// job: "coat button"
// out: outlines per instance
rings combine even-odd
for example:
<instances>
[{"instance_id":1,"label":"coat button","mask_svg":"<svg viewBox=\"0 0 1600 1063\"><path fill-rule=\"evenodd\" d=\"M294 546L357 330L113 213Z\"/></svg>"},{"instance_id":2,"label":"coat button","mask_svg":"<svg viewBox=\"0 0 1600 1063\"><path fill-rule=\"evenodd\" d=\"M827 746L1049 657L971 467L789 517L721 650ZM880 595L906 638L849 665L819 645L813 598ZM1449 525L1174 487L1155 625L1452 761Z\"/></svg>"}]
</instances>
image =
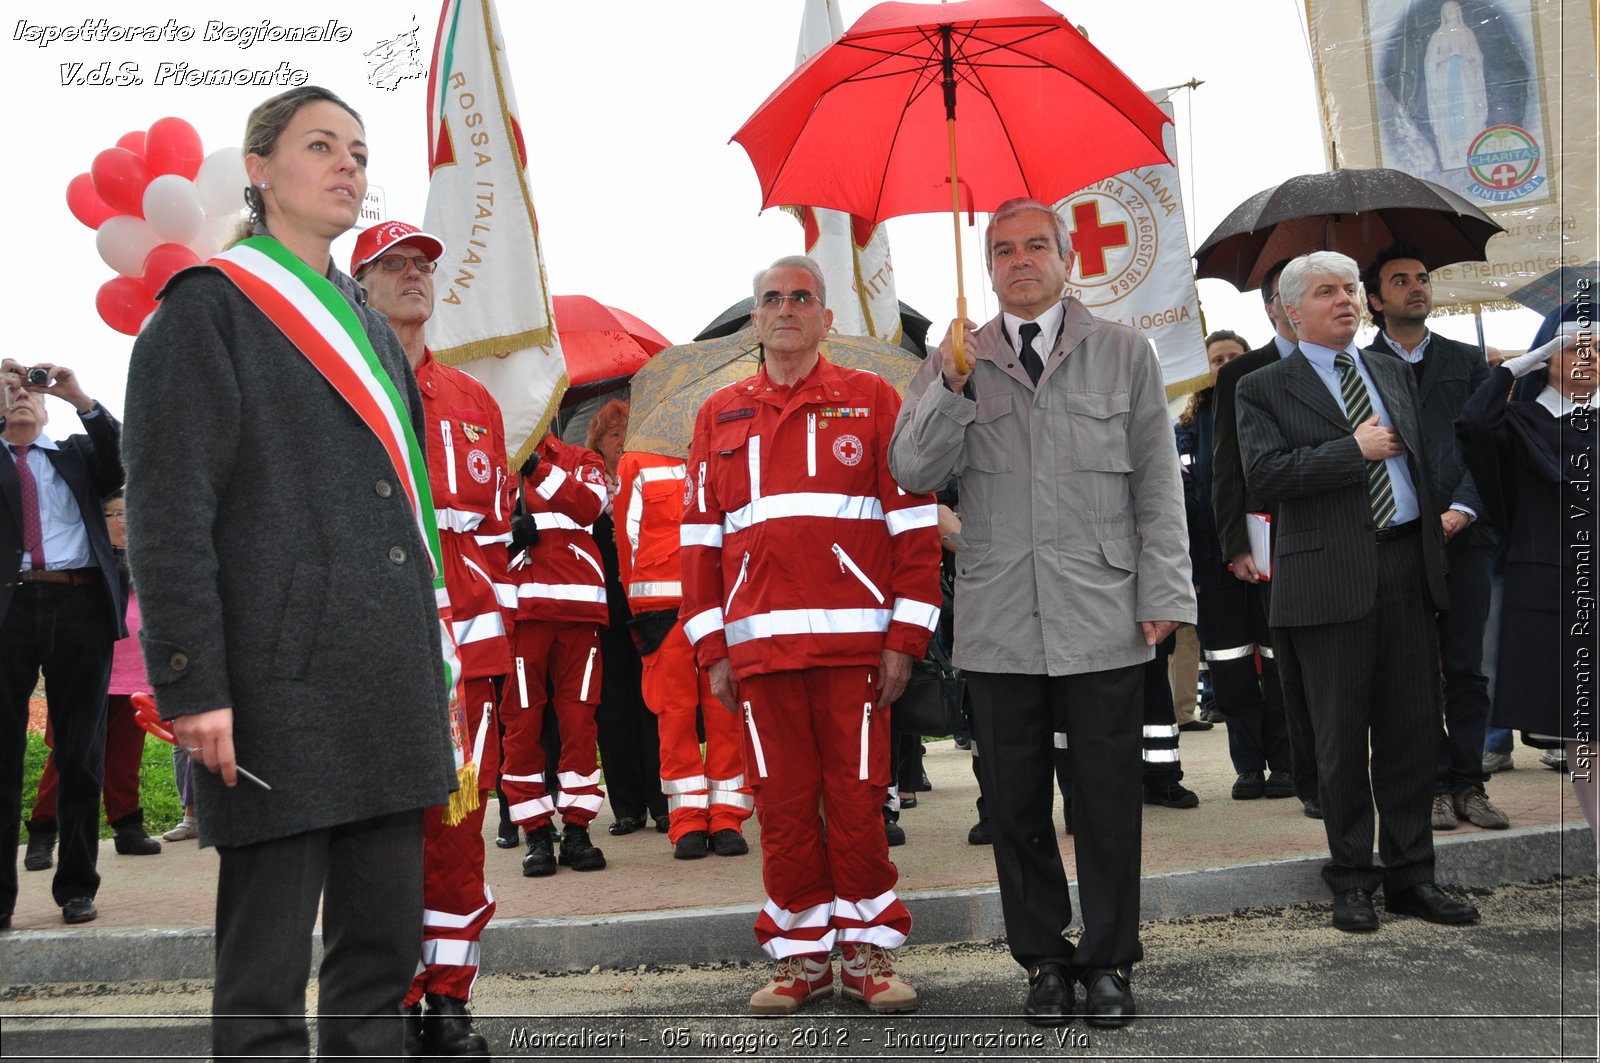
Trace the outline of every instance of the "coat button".
<instances>
[{"instance_id":1,"label":"coat button","mask_svg":"<svg viewBox=\"0 0 1600 1063\"><path fill-rule=\"evenodd\" d=\"M180 672L185 671L189 662L187 655L181 652L177 652L171 655L169 663L171 669L175 672Z\"/></svg>"},{"instance_id":2,"label":"coat button","mask_svg":"<svg viewBox=\"0 0 1600 1063\"><path fill-rule=\"evenodd\" d=\"M382 498L390 498L393 492L393 489L390 483L385 480L380 480L375 483L374 489L376 494Z\"/></svg>"},{"instance_id":3,"label":"coat button","mask_svg":"<svg viewBox=\"0 0 1600 1063\"><path fill-rule=\"evenodd\" d=\"M393 546L388 552L388 557L394 564L399 565L404 564L407 558L406 551L402 548L398 546Z\"/></svg>"}]
</instances>

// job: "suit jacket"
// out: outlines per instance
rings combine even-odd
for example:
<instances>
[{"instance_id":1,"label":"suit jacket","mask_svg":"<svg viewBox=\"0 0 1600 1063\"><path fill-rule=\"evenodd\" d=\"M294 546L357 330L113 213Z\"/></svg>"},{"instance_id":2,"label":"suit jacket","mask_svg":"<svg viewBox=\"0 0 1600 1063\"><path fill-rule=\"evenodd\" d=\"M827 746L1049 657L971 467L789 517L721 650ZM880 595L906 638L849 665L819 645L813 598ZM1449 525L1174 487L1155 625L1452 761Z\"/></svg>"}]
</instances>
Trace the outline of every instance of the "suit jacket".
<instances>
[{"instance_id":1,"label":"suit jacket","mask_svg":"<svg viewBox=\"0 0 1600 1063\"><path fill-rule=\"evenodd\" d=\"M1429 489L1440 514L1456 503L1471 509L1478 519L1452 541L1467 544L1492 545L1497 539L1476 485L1466 466L1454 425L1470 398L1490 375L1483 349L1433 334L1426 349L1418 388L1421 407L1421 421L1432 477ZM1365 351L1396 359L1416 376L1411 366L1397 355L1381 333Z\"/></svg>"},{"instance_id":2,"label":"suit jacket","mask_svg":"<svg viewBox=\"0 0 1600 1063\"><path fill-rule=\"evenodd\" d=\"M959 476L962 523L956 563L955 663L979 671L1058 676L1106 670L1149 661L1155 652L1143 642L1139 621L1175 620L1193 624L1196 615L1179 470L1157 355L1141 332L1093 317L1082 303L1068 297L1062 326L1035 390L996 317L970 335L970 396L953 394L943 385L940 359L930 355L909 385L890 450L890 469L905 490L930 491L942 487L952 474Z\"/></svg>"},{"instance_id":3,"label":"suit jacket","mask_svg":"<svg viewBox=\"0 0 1600 1063\"><path fill-rule=\"evenodd\" d=\"M1275 339L1270 339L1266 345L1225 363L1219 371L1212 398L1213 444L1210 499L1224 562L1250 550L1245 513L1270 511L1270 505L1252 496L1248 488L1240 455L1236 419L1236 391L1243 376L1281 361Z\"/></svg>"},{"instance_id":4,"label":"suit jacket","mask_svg":"<svg viewBox=\"0 0 1600 1063\"><path fill-rule=\"evenodd\" d=\"M1273 525L1274 563L1269 623L1276 628L1350 622L1372 611L1377 595L1377 548L1367 483L1367 466L1344 412L1305 355L1298 350L1289 357L1247 376L1238 386L1238 433L1247 481L1253 494L1278 505ZM1397 358L1363 358L1406 450L1406 458L1418 498L1427 587L1433 609L1447 609L1442 531L1431 496L1431 479L1412 370Z\"/></svg>"},{"instance_id":5,"label":"suit jacket","mask_svg":"<svg viewBox=\"0 0 1600 1063\"><path fill-rule=\"evenodd\" d=\"M87 433L57 441L58 450L43 449L58 475L68 484L81 513L93 561L106 591L105 634L112 642L128 635L124 622L126 596L104 518L103 497L122 486L124 481L120 450L121 428L116 419L101 405L98 415L83 422ZM0 460L0 620L6 615L11 602L23 552L21 484L13 461Z\"/></svg>"}]
</instances>

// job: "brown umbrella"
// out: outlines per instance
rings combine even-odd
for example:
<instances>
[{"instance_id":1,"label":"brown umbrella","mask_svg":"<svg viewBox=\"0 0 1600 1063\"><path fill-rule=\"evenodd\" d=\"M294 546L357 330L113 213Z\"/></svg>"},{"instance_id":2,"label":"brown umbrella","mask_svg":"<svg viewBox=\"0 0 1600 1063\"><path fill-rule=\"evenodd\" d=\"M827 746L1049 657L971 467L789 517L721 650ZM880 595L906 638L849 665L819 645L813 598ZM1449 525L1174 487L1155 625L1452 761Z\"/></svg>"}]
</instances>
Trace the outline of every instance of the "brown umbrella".
<instances>
[{"instance_id":1,"label":"brown umbrella","mask_svg":"<svg viewBox=\"0 0 1600 1063\"><path fill-rule=\"evenodd\" d=\"M714 391L755 374L760 368L759 345L752 325L731 335L672 347L660 352L636 372L631 383L631 411L628 434L624 444L625 450L688 458L695 419L701 405ZM905 350L871 337L833 334L819 344L822 355L835 365L874 372L888 380L902 395L921 362Z\"/></svg>"}]
</instances>

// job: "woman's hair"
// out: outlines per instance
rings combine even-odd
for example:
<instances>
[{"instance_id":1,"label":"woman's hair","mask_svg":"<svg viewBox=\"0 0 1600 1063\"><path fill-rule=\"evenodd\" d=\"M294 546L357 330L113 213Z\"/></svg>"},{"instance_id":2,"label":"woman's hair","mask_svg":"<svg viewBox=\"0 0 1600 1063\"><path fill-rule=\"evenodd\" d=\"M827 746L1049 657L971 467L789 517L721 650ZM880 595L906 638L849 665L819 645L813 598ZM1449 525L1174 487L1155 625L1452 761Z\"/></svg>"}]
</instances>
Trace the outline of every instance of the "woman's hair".
<instances>
[{"instance_id":1,"label":"woman's hair","mask_svg":"<svg viewBox=\"0 0 1600 1063\"><path fill-rule=\"evenodd\" d=\"M1209 399L1213 389L1208 387L1192 393L1178 418L1178 424L1186 428L1193 425L1200 411ZM1222 341L1232 341L1239 345L1242 353L1250 351L1250 344L1241 336L1232 330L1222 329L1213 332L1204 338L1204 349L1208 352L1211 344ZM1206 361L1209 369L1209 354Z\"/></svg>"},{"instance_id":2,"label":"woman's hair","mask_svg":"<svg viewBox=\"0 0 1600 1063\"><path fill-rule=\"evenodd\" d=\"M241 156L253 154L269 158L276 149L279 138L301 108L311 103L325 101L341 107L364 128L364 123L359 113L330 90L314 85L306 85L292 89L266 100L251 111L247 119ZM255 225L265 222L266 210L261 190L252 184L247 184L243 192L249 215L229 242L230 246L251 235Z\"/></svg>"},{"instance_id":3,"label":"woman's hair","mask_svg":"<svg viewBox=\"0 0 1600 1063\"><path fill-rule=\"evenodd\" d=\"M598 451L598 443L605 434L614 429L626 431L629 414L629 404L623 400L615 399L609 402L598 411L589 424L586 444L590 450Z\"/></svg>"}]
</instances>

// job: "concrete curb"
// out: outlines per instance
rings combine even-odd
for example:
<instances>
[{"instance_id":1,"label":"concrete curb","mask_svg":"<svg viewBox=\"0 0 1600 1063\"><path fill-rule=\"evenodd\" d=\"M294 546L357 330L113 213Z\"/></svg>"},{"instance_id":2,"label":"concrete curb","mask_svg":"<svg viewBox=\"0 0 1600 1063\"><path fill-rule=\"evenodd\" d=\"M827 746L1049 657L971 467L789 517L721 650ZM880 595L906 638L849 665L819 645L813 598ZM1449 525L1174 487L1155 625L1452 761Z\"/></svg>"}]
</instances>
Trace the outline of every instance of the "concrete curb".
<instances>
[{"instance_id":1,"label":"concrete curb","mask_svg":"<svg viewBox=\"0 0 1600 1063\"><path fill-rule=\"evenodd\" d=\"M516 918L493 922L484 933L483 973L553 972L657 964L760 961L750 930L759 904L641 912L593 918ZM61 982L175 981L210 978L214 968L211 927L180 928L9 932L0 935L0 966L9 985ZM1316 856L1144 876L1141 891L1141 916L1150 920L1324 901L1330 896L1319 875L1325 857ZM1524 828L1452 838L1436 836L1436 878L1443 885L1480 886L1595 873L1596 845L1585 823L1578 824ZM996 886L920 891L903 896L915 920L914 941L920 944L993 939L1005 933Z\"/></svg>"}]
</instances>

